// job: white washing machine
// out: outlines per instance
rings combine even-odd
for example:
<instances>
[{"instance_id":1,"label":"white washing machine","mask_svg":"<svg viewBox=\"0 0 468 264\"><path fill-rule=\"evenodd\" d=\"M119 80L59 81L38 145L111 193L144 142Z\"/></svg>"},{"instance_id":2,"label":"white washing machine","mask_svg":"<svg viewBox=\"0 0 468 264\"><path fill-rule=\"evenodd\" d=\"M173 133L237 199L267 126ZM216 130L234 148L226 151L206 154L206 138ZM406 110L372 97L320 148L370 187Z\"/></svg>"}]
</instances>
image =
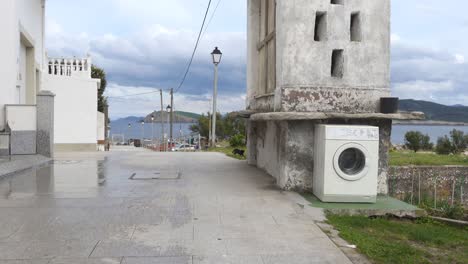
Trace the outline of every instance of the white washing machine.
<instances>
[{"instance_id":1,"label":"white washing machine","mask_svg":"<svg viewBox=\"0 0 468 264\"><path fill-rule=\"evenodd\" d=\"M363 126L325 125L317 125L315 129L315 136L313 188L314 195L324 202L374 203L376 203L378 178L379 152L379 127Z\"/></svg>"}]
</instances>

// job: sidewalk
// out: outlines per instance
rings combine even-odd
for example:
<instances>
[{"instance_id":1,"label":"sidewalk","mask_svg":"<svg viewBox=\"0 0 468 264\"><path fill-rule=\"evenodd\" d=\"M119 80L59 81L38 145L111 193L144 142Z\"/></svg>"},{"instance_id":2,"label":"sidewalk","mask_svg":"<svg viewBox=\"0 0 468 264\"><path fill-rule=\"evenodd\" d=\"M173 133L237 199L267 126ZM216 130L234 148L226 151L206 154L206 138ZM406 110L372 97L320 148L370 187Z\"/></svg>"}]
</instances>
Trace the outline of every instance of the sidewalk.
<instances>
[{"instance_id":1,"label":"sidewalk","mask_svg":"<svg viewBox=\"0 0 468 264\"><path fill-rule=\"evenodd\" d=\"M0 156L0 179L10 174L18 172L38 166L39 166L51 161L52 159L45 157L41 155L14 155L16 156L11 156L11 160L8 156Z\"/></svg>"},{"instance_id":2,"label":"sidewalk","mask_svg":"<svg viewBox=\"0 0 468 264\"><path fill-rule=\"evenodd\" d=\"M0 263L102 264L106 263L147 264L271 264L352 263L344 254L314 222L321 217L318 209L305 206L306 201L298 195L281 191L276 188L272 178L263 172L246 164L217 153L160 153L140 150L130 151L116 148L106 155L95 153L64 154L55 158L55 162L34 172L29 170L9 178L4 185L5 195L0 197ZM308 214L307 210L317 210Z\"/></svg>"}]
</instances>

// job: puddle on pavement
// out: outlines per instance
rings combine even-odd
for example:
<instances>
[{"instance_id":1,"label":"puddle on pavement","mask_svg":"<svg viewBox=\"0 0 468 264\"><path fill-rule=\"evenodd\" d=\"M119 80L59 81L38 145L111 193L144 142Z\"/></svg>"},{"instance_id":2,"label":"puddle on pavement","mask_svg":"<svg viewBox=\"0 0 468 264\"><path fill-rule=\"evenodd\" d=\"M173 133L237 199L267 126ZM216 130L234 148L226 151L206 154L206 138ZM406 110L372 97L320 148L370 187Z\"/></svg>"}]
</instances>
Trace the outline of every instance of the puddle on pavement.
<instances>
[{"instance_id":1,"label":"puddle on pavement","mask_svg":"<svg viewBox=\"0 0 468 264\"><path fill-rule=\"evenodd\" d=\"M36 196L39 195L85 193L90 194L97 193L99 188L106 184L104 161L71 161L54 161L47 165L17 173L0 180L0 199L18 199Z\"/></svg>"}]
</instances>

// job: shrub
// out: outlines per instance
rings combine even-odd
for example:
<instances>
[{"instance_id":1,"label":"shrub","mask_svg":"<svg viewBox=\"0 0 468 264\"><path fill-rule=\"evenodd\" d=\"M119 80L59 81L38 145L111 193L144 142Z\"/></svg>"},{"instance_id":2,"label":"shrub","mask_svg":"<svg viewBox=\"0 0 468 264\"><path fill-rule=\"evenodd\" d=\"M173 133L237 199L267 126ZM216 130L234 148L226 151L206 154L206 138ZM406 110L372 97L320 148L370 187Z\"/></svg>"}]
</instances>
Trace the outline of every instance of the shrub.
<instances>
[{"instance_id":1,"label":"shrub","mask_svg":"<svg viewBox=\"0 0 468 264\"><path fill-rule=\"evenodd\" d=\"M452 205L446 203L441 206L441 212L443 217L453 219L459 220L463 220L464 214L464 207L458 204Z\"/></svg>"},{"instance_id":2,"label":"shrub","mask_svg":"<svg viewBox=\"0 0 468 264\"><path fill-rule=\"evenodd\" d=\"M433 144L430 141L430 137L427 135L423 135L421 132L417 131L410 131L405 134L405 144L407 148L416 152L422 149L425 150L429 150L433 148Z\"/></svg>"},{"instance_id":3,"label":"shrub","mask_svg":"<svg viewBox=\"0 0 468 264\"><path fill-rule=\"evenodd\" d=\"M231 137L229 142L231 147L238 147L245 146L245 137L243 136L244 135L238 134Z\"/></svg>"},{"instance_id":4,"label":"shrub","mask_svg":"<svg viewBox=\"0 0 468 264\"><path fill-rule=\"evenodd\" d=\"M436 147L436 153L440 155L447 155L452 153L452 144L448 136L444 136L439 138Z\"/></svg>"}]
</instances>

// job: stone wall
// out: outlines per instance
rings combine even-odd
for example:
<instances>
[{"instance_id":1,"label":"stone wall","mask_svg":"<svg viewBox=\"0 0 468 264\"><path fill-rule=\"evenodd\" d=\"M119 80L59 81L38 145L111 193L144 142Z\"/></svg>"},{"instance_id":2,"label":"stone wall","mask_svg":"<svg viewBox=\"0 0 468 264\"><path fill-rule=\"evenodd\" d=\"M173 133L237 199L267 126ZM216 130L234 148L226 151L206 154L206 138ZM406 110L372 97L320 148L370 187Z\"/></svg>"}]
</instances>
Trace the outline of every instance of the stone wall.
<instances>
[{"instance_id":1,"label":"stone wall","mask_svg":"<svg viewBox=\"0 0 468 264\"><path fill-rule=\"evenodd\" d=\"M391 167L389 171L389 177L388 181L389 189L389 194L394 197L408 202L414 204L424 203L430 206L437 207L444 203L461 203L468 207L468 166L405 166L403 167Z\"/></svg>"},{"instance_id":2,"label":"stone wall","mask_svg":"<svg viewBox=\"0 0 468 264\"><path fill-rule=\"evenodd\" d=\"M315 125L319 124L358 125L366 125L377 126L380 128L379 163L378 194L388 194L387 182L388 166L388 152L390 147L391 121L387 120L317 120L315 121L277 121L255 122L249 121L248 130L248 160L249 164L254 165L264 170L275 178L278 186L284 190L307 191L312 191L313 174L314 164L314 145Z\"/></svg>"}]
</instances>

